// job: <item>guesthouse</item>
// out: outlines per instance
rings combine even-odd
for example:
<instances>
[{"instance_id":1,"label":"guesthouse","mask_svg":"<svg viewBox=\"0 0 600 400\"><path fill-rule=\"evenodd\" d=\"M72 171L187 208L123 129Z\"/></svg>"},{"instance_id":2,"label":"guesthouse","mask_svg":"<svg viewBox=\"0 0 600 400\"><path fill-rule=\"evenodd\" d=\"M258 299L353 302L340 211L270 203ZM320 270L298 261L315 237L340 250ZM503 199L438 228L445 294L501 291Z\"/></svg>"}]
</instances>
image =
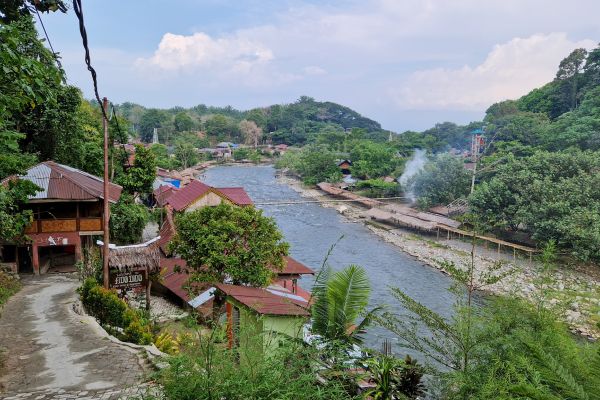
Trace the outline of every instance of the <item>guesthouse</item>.
<instances>
[{"instance_id":1,"label":"guesthouse","mask_svg":"<svg viewBox=\"0 0 600 400\"><path fill-rule=\"evenodd\" d=\"M103 179L71 167L50 161L46 161L29 168L24 175L6 178L3 184L12 179L27 180L39 187L39 191L29 198L26 208L33 212L33 220L25 232L27 236L23 243L1 243L0 250L2 263L11 264L14 272L41 274L49 272L73 270L75 264L81 257L82 247L93 245L92 236L103 235ZM120 197L122 189L119 185L109 183L109 203L116 203Z\"/></svg>"}]
</instances>

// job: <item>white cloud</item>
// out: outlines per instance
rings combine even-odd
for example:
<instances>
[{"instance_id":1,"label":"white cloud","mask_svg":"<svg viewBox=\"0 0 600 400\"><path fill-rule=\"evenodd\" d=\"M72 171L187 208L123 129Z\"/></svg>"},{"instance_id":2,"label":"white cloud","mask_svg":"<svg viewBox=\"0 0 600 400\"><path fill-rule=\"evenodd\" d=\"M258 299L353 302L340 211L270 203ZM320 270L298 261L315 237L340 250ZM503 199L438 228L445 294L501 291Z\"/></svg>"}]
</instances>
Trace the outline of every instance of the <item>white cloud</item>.
<instances>
[{"instance_id":1,"label":"white cloud","mask_svg":"<svg viewBox=\"0 0 600 400\"><path fill-rule=\"evenodd\" d=\"M137 66L142 67L150 66L167 71L188 71L207 70L245 74L249 73L255 68L269 64L274 58L273 52L263 44L246 38L234 35L228 37L214 38L202 32L187 36L168 33L164 34L159 44L158 48L150 58L141 58L136 61Z\"/></svg>"},{"instance_id":2,"label":"white cloud","mask_svg":"<svg viewBox=\"0 0 600 400\"><path fill-rule=\"evenodd\" d=\"M565 33L553 33L548 35L536 34L526 38L515 38L504 44L496 45L481 64L474 67L467 65L457 69L439 68L418 71L413 73L402 83L400 88L389 91L401 108L427 109L436 109L481 110L498 101L516 98L552 80L556 72L559 62L574 49L580 47L591 48L596 44L590 39L576 42L570 41Z\"/></svg>"}]
</instances>

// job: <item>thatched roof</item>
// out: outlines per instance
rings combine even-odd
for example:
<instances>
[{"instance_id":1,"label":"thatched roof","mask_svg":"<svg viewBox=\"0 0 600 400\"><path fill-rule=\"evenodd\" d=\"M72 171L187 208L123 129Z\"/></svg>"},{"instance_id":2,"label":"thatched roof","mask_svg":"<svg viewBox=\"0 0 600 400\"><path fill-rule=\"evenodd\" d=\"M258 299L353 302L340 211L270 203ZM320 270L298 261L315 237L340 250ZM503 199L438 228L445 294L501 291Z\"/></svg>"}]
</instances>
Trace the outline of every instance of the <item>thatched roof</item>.
<instances>
[{"instance_id":1,"label":"thatched roof","mask_svg":"<svg viewBox=\"0 0 600 400\"><path fill-rule=\"evenodd\" d=\"M129 270L136 270L149 268L152 273L160 270L160 250L158 244L160 236L143 243L134 245L122 246L117 246L113 244L109 244L109 267L116 268L120 271ZM97 241L98 245L103 246L103 241Z\"/></svg>"}]
</instances>

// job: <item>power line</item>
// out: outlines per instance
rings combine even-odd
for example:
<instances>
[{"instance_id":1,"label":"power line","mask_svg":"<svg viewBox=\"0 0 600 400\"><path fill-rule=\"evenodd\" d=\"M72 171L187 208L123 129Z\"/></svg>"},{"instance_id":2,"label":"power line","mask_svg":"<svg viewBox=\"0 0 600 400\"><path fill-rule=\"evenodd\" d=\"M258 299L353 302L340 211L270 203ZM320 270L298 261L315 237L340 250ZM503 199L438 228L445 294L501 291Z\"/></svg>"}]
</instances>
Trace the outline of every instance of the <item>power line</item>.
<instances>
[{"instance_id":1,"label":"power line","mask_svg":"<svg viewBox=\"0 0 600 400\"><path fill-rule=\"evenodd\" d=\"M39 21L42 28L47 41L52 52L55 60L59 68L59 69L63 70L62 64L61 63L59 59L58 53L55 51L53 47L50 39L43 22L40 14L36 7L35 6L35 11L37 15Z\"/></svg>"},{"instance_id":2,"label":"power line","mask_svg":"<svg viewBox=\"0 0 600 400\"><path fill-rule=\"evenodd\" d=\"M102 112L103 117L108 121L108 117L104 108L98 92L97 74L91 63L90 53L88 45L88 41L86 29L84 23L84 18L82 9L81 0L73 0L73 8L79 22L79 28L82 39L84 50L85 48L85 61L88 71L90 71L92 77L95 97L99 104Z\"/></svg>"}]
</instances>

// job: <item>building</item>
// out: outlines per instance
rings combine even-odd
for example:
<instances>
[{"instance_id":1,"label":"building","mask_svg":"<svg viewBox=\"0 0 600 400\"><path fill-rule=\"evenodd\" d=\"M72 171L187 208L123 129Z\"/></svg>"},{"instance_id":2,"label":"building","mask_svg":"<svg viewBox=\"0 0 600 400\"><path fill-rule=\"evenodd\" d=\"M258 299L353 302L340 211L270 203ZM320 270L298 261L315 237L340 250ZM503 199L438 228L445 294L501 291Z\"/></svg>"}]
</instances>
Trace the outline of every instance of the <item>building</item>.
<instances>
[{"instance_id":1,"label":"building","mask_svg":"<svg viewBox=\"0 0 600 400\"><path fill-rule=\"evenodd\" d=\"M230 204L241 206L251 206L253 202L242 187L220 188L215 188L205 184L198 180L192 180L187 186L177 191L172 191L170 196L164 199L166 205L169 205L175 212L187 212L207 206L215 206L224 202Z\"/></svg>"},{"instance_id":2,"label":"building","mask_svg":"<svg viewBox=\"0 0 600 400\"><path fill-rule=\"evenodd\" d=\"M346 159L345 159L343 160L342 160L337 164L341 171L343 175L347 175L351 174L350 167L351 169L352 163L350 160Z\"/></svg>"},{"instance_id":3,"label":"building","mask_svg":"<svg viewBox=\"0 0 600 400\"><path fill-rule=\"evenodd\" d=\"M2 263L12 264L14 272L41 274L54 271L73 270L75 264L81 257L82 247L93 245L92 236L103 235L103 179L79 170L50 161L46 161L28 169L25 175L10 179L21 179L30 181L41 189L30 198L26 207L33 211L33 221L25 232L29 240L22 244L6 243L1 244ZM109 202L116 203L120 197L122 189L119 185L109 183Z\"/></svg>"},{"instance_id":4,"label":"building","mask_svg":"<svg viewBox=\"0 0 600 400\"><path fill-rule=\"evenodd\" d=\"M239 355L250 354L262 354L267 353L272 349L279 347L281 339L292 338L299 339L303 338L303 326L308 321L310 314L307 300L279 287L256 288L252 287L223 284L217 284L216 288L225 298L227 322L227 332L229 347L244 350L258 349L258 353L254 351L247 352L241 351Z\"/></svg>"}]
</instances>

